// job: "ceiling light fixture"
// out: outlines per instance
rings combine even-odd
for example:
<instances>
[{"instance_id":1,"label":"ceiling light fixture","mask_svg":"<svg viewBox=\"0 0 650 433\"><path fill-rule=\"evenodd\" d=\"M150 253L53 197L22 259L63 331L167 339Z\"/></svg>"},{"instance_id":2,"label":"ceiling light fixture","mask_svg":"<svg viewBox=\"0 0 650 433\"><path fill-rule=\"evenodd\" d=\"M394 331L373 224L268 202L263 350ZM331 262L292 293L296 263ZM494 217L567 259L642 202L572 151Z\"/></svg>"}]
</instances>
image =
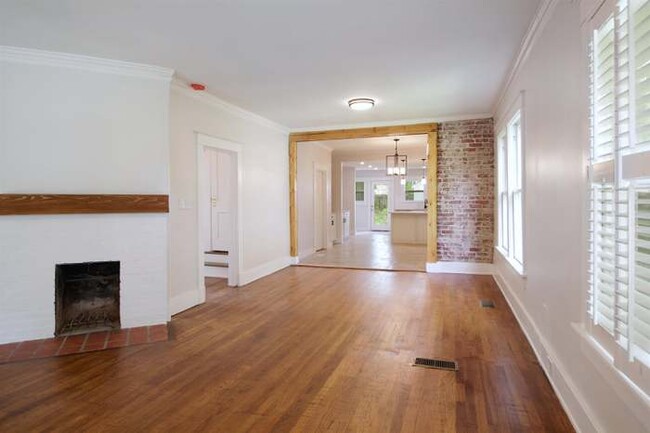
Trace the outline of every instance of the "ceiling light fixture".
<instances>
[{"instance_id":1,"label":"ceiling light fixture","mask_svg":"<svg viewBox=\"0 0 650 433\"><path fill-rule=\"evenodd\" d=\"M366 162L362 161L361 160L360 165L365 165L365 163Z\"/></svg>"},{"instance_id":2,"label":"ceiling light fixture","mask_svg":"<svg viewBox=\"0 0 650 433\"><path fill-rule=\"evenodd\" d=\"M426 176L427 172L427 168L426 164L427 160L426 158L422 158L421 160L423 165L422 166L422 179L421 181L423 185L426 185L427 181L427 177Z\"/></svg>"},{"instance_id":3,"label":"ceiling light fixture","mask_svg":"<svg viewBox=\"0 0 650 433\"><path fill-rule=\"evenodd\" d=\"M363 111L368 110L373 108L375 104L375 100L368 98L354 98L349 100L348 101L348 105L350 109L357 111Z\"/></svg>"},{"instance_id":4,"label":"ceiling light fixture","mask_svg":"<svg viewBox=\"0 0 650 433\"><path fill-rule=\"evenodd\" d=\"M404 180L407 174L407 155L400 155L398 152L397 146L400 139L394 139L395 145L395 153L392 155L386 155L386 176L402 176L403 180Z\"/></svg>"}]
</instances>

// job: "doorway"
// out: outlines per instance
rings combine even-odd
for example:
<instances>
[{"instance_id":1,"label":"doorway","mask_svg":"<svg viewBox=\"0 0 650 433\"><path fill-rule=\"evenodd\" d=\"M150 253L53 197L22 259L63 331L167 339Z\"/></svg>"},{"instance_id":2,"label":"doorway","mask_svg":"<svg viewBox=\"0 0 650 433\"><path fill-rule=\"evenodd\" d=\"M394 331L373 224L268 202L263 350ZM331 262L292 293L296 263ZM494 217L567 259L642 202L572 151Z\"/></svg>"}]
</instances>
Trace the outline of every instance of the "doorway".
<instances>
[{"instance_id":1,"label":"doorway","mask_svg":"<svg viewBox=\"0 0 650 433\"><path fill-rule=\"evenodd\" d=\"M403 210L412 212L418 218L424 218L425 238L418 247L427 265L437 263L437 232L436 227L437 195L437 155L438 125L434 123L423 123L346 129L320 130L290 133L289 138L289 218L290 254L294 264L305 263L299 241L299 201L299 155L298 148L309 142L332 150L332 201L336 207L332 206L332 239L336 247L343 245L349 227L351 233L355 232L355 211L358 206L355 197L366 193L355 189L354 182L350 188L342 187L342 163L351 159L335 156L334 146L355 140L363 146L368 145L362 159L357 159L360 166L369 161L376 161L377 156L382 162L380 166L373 165L373 170L377 170L395 150L392 137L425 137L419 154L414 156L413 160L423 160L421 178L427 180L427 192L422 194L424 200L421 208L416 204L404 203ZM404 179L404 194L395 194L400 197L404 196L405 203L416 191L407 191L410 179ZM391 222L387 214L385 223L378 222L374 227L390 227ZM342 251L341 255L349 256L350 251ZM381 144L388 140L388 145ZM355 152L361 158L360 152Z\"/></svg>"},{"instance_id":2,"label":"doorway","mask_svg":"<svg viewBox=\"0 0 650 433\"><path fill-rule=\"evenodd\" d=\"M232 161L233 157L230 152L210 147L204 147L204 155L205 171L208 177L203 200L209 202L208 211L205 215L206 219L206 232L204 250L208 252L220 252L227 255L231 247L232 233L232 181Z\"/></svg>"},{"instance_id":3,"label":"doorway","mask_svg":"<svg viewBox=\"0 0 650 433\"><path fill-rule=\"evenodd\" d=\"M371 189L371 227L371 231L390 231L390 202L391 198L390 189L390 183L386 181L373 181Z\"/></svg>"},{"instance_id":4,"label":"doorway","mask_svg":"<svg viewBox=\"0 0 650 433\"><path fill-rule=\"evenodd\" d=\"M205 301L206 278L227 278L229 286L237 286L239 282L239 269L242 251L241 244L242 240L239 207L241 200L240 176L241 170L240 144L202 134L197 134L197 175L198 195L197 200L198 230L198 273L199 279L198 286L200 303Z\"/></svg>"}]
</instances>

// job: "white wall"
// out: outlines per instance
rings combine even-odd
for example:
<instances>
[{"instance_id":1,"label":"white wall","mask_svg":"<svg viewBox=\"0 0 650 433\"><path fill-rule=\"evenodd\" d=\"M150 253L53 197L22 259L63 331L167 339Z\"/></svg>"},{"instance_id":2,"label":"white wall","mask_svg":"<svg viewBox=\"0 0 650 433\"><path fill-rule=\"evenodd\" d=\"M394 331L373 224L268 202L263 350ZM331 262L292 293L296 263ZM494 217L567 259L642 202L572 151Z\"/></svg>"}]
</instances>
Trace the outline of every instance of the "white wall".
<instances>
[{"instance_id":1,"label":"white wall","mask_svg":"<svg viewBox=\"0 0 650 433\"><path fill-rule=\"evenodd\" d=\"M314 212L314 169L325 169L327 173L326 188L326 201L325 205L327 217L325 222L329 225L329 216L332 212L331 197L331 150L314 143L305 142L298 144L297 171L297 190L299 257L304 257L315 252L314 239L315 241Z\"/></svg>"},{"instance_id":2,"label":"white wall","mask_svg":"<svg viewBox=\"0 0 650 433\"><path fill-rule=\"evenodd\" d=\"M502 124L511 105L523 90L525 177L525 262L527 278L521 278L499 254L495 253L495 270L497 280L539 356L542 364L574 423L583 433L596 431L618 433L648 432L650 419L647 405L644 420L639 417L641 402L615 371L609 369L577 329L584 318L586 271L583 258L586 246L585 228L587 127L588 111L586 49L581 36L579 6L577 2L557 1L551 8L531 50L497 108L496 124Z\"/></svg>"},{"instance_id":3,"label":"white wall","mask_svg":"<svg viewBox=\"0 0 650 433\"><path fill-rule=\"evenodd\" d=\"M170 104L171 150L170 246L171 309L172 314L202 302L202 282L198 281L197 150L196 132L242 144L241 200L240 211L242 217L243 247L240 274L240 283L244 284L286 266L290 263L289 251L288 174L288 133L270 122L206 95L173 84Z\"/></svg>"},{"instance_id":4,"label":"white wall","mask_svg":"<svg viewBox=\"0 0 650 433\"><path fill-rule=\"evenodd\" d=\"M168 118L170 70L91 58L0 47L0 193L99 193L166 194L168 190ZM123 328L167 322L168 316L167 241L167 215L158 214L116 215L0 216L0 343L53 336L55 322L54 299L55 264L117 260L121 262L121 319Z\"/></svg>"}]
</instances>

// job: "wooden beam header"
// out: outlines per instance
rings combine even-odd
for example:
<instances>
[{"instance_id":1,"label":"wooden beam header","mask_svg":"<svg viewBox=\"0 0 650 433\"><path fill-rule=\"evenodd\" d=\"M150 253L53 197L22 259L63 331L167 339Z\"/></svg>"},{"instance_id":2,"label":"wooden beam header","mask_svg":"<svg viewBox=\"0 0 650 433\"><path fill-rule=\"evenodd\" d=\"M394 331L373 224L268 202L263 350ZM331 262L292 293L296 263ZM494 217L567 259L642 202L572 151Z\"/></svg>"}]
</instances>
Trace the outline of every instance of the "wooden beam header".
<instances>
[{"instance_id":1,"label":"wooden beam header","mask_svg":"<svg viewBox=\"0 0 650 433\"><path fill-rule=\"evenodd\" d=\"M300 142L319 141L381 137L408 135L428 134L437 131L438 127L437 123L426 123L422 124L402 125L379 127L318 131L290 133L289 142Z\"/></svg>"}]
</instances>

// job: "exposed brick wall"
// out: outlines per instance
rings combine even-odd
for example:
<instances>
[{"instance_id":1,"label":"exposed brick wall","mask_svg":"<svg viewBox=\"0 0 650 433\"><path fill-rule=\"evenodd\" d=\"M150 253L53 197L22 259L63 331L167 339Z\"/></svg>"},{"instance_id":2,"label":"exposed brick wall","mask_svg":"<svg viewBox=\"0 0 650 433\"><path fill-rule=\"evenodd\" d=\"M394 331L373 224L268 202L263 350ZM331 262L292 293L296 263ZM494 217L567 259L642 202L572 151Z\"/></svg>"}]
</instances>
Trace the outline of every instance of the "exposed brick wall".
<instances>
[{"instance_id":1,"label":"exposed brick wall","mask_svg":"<svg viewBox=\"0 0 650 433\"><path fill-rule=\"evenodd\" d=\"M439 124L438 155L438 260L443 261L476 262L491 263L493 258L494 232L494 127L492 119L449 122Z\"/></svg>"}]
</instances>

